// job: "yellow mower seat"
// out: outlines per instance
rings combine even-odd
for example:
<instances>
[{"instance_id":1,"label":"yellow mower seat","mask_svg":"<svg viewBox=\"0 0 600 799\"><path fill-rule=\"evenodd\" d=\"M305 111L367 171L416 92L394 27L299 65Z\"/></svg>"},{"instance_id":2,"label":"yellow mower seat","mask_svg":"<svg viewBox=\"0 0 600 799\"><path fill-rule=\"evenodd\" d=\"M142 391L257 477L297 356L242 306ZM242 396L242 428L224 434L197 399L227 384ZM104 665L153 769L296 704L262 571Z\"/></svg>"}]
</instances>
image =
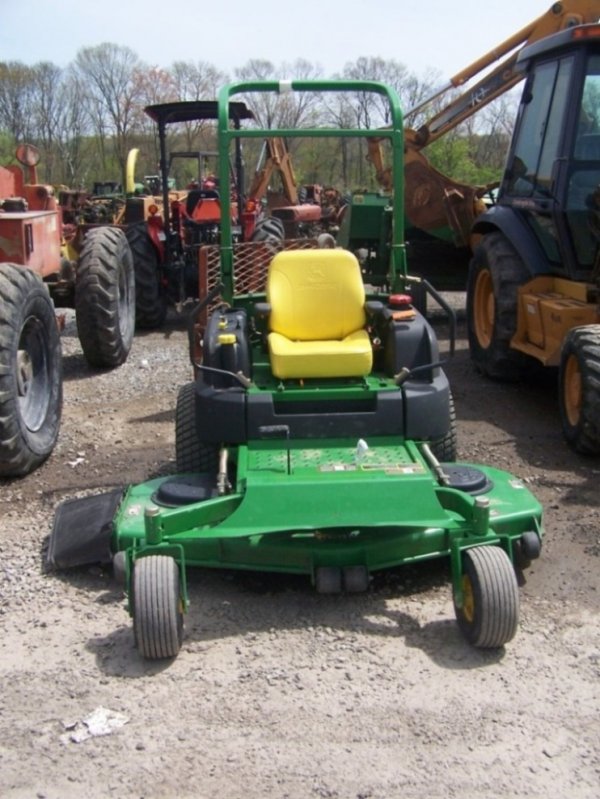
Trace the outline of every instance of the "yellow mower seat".
<instances>
[{"instance_id":1,"label":"yellow mower seat","mask_svg":"<svg viewBox=\"0 0 600 799\"><path fill-rule=\"evenodd\" d=\"M270 265L267 280L267 300L271 308L268 340L272 373L279 378L361 377L370 373L372 366L372 347L365 325L365 291L358 261L352 253L344 250L313 249L281 252L275 256Z\"/></svg>"}]
</instances>

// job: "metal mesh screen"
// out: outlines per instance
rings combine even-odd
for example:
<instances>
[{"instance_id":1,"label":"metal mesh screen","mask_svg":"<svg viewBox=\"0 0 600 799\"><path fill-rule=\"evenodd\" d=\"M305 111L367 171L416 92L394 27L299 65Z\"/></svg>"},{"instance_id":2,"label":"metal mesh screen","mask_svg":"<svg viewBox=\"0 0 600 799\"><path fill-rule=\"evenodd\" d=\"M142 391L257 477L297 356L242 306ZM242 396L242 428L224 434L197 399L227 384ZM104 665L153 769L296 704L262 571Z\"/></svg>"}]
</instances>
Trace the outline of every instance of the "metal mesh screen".
<instances>
[{"instance_id":1,"label":"metal mesh screen","mask_svg":"<svg viewBox=\"0 0 600 799\"><path fill-rule=\"evenodd\" d=\"M233 244L234 294L239 295L265 292L266 279L269 263L276 253L285 249L312 249L317 247L316 239L302 238L271 242L247 242ZM220 254L218 245L204 245L199 250L199 279L200 298L205 297L220 282ZM204 309L198 320L201 329L206 326L210 312L220 301L217 297L213 305Z\"/></svg>"}]
</instances>

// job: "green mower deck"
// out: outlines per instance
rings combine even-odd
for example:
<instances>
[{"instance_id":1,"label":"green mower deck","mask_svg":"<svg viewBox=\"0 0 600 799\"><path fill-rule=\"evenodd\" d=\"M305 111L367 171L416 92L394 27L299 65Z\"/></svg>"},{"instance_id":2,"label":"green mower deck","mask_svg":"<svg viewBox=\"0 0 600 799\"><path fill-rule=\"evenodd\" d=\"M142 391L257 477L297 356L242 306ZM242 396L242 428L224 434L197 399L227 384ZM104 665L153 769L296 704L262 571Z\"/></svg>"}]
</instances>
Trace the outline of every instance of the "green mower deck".
<instances>
[{"instance_id":1,"label":"green mower deck","mask_svg":"<svg viewBox=\"0 0 600 799\"><path fill-rule=\"evenodd\" d=\"M58 511L49 558L55 566L67 565L61 545L68 551L73 534L85 527L96 541L95 557L99 559L98 540L103 540L103 553L124 573L138 645L146 658L174 657L182 643L183 612L188 606L186 567L210 567L306 574L321 593L367 591L372 572L434 558L450 557L454 605L459 625L468 640L476 646L498 647L514 636L518 619L518 592L514 569L540 554L542 507L521 481L501 470L461 463L440 464L435 471L415 443L381 439L349 443L340 440L304 441L258 441L236 449L236 484L220 496L214 474L187 474L161 478L128 488L117 500L114 491L106 494L106 514L98 510L98 496L67 502Z\"/></svg>"},{"instance_id":2,"label":"green mower deck","mask_svg":"<svg viewBox=\"0 0 600 799\"><path fill-rule=\"evenodd\" d=\"M526 531L540 532L541 507L522 482L499 470L462 464L446 465L451 485L474 484L477 497L459 488L439 485L414 443L396 444L386 439L370 442L365 453L357 455L357 443L349 446L340 441L300 442L290 442L289 451L278 442L260 442L238 448L237 482L233 492L193 502L196 492L203 493L212 480L210 475L183 475L158 479L128 489L116 516L111 550L127 550L133 558L172 551L181 566L225 567L308 574L313 580L319 567L364 566L367 572L434 557L455 556L463 549L480 544L498 543L512 559L514 542ZM455 595L460 592L461 571L458 557L455 578ZM174 507L167 507L176 502L187 503Z\"/></svg>"}]
</instances>

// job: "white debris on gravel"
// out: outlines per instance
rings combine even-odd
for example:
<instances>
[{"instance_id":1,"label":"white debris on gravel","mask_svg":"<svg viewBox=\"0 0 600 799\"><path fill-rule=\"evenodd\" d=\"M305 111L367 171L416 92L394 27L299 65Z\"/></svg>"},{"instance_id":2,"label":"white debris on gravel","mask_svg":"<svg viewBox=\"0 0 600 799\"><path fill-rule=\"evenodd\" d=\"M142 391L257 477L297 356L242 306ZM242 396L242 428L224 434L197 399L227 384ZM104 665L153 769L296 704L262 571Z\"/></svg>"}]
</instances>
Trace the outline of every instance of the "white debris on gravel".
<instances>
[{"instance_id":1,"label":"white debris on gravel","mask_svg":"<svg viewBox=\"0 0 600 799\"><path fill-rule=\"evenodd\" d=\"M100 706L93 711L90 715L80 721L74 722L63 722L63 726L68 731L60 737L63 743L80 743L92 737L97 737L109 735L122 727L129 722L129 718L125 715Z\"/></svg>"}]
</instances>

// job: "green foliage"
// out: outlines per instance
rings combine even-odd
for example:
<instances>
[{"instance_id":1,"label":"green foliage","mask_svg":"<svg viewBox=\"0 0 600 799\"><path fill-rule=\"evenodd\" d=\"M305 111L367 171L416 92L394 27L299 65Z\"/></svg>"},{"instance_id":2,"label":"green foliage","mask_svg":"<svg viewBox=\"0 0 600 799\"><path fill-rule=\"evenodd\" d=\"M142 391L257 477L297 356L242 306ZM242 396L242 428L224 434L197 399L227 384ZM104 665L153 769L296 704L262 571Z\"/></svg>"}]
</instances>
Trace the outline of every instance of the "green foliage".
<instances>
[{"instance_id":1,"label":"green foliage","mask_svg":"<svg viewBox=\"0 0 600 799\"><path fill-rule=\"evenodd\" d=\"M470 137L450 134L441 138L425 149L424 153L432 165L439 171L458 181L473 185L482 185L500 180L503 167L503 157L500 162L496 156L493 164L488 161L482 162L478 145L480 137Z\"/></svg>"},{"instance_id":2,"label":"green foliage","mask_svg":"<svg viewBox=\"0 0 600 799\"><path fill-rule=\"evenodd\" d=\"M16 143L12 135L4 131L0 131L0 164L5 165L13 161L16 148Z\"/></svg>"}]
</instances>

